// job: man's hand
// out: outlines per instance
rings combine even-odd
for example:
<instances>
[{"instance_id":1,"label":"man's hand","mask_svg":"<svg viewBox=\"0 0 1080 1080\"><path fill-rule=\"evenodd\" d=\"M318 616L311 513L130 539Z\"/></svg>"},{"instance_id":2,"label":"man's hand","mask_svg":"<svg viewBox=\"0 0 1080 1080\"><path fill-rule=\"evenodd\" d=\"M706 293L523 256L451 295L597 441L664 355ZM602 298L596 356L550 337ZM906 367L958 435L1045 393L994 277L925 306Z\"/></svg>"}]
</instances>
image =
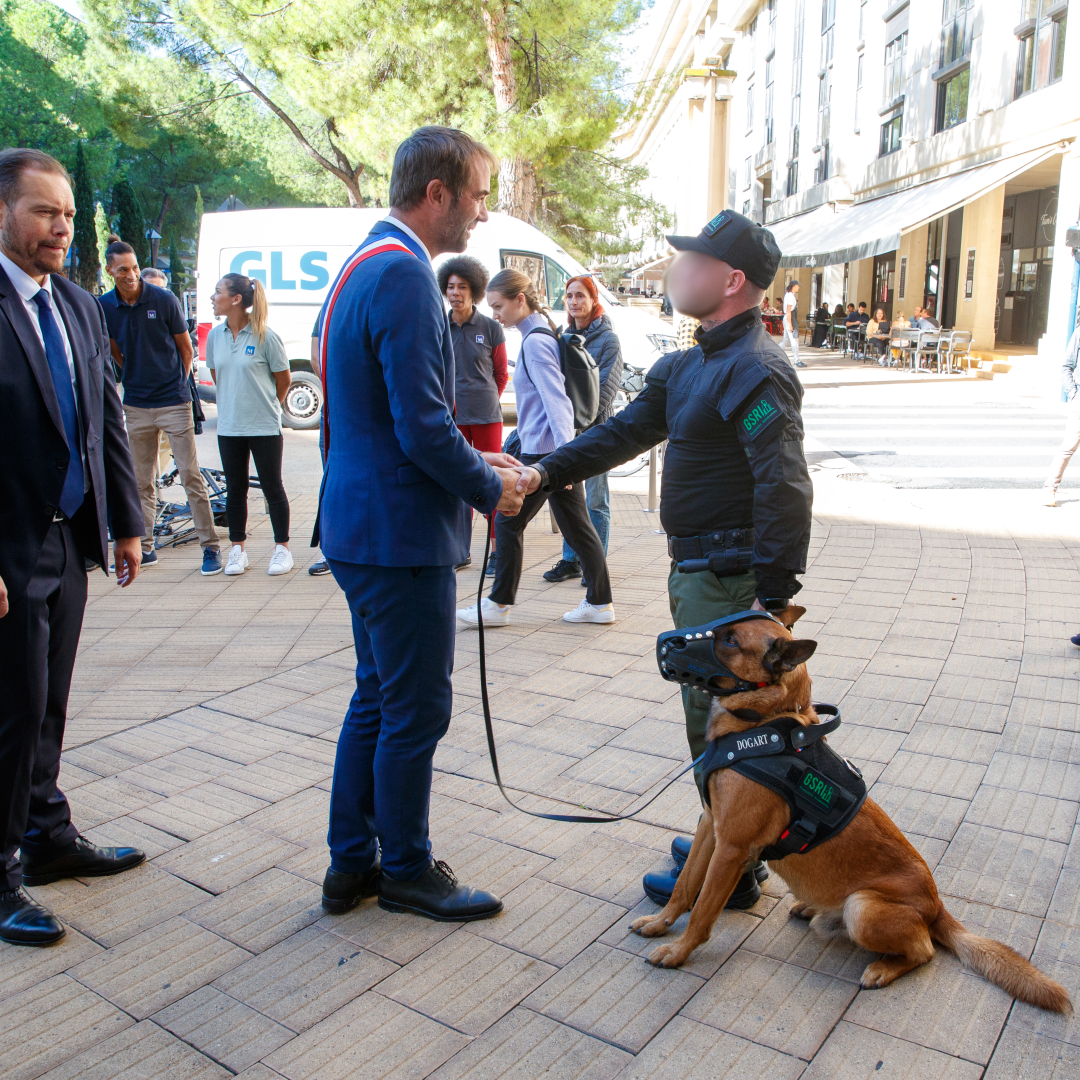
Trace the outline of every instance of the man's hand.
<instances>
[{"instance_id":1,"label":"man's hand","mask_svg":"<svg viewBox=\"0 0 1080 1080\"><path fill-rule=\"evenodd\" d=\"M526 495L530 495L536 492L540 488L542 481L541 474L535 468L528 466L524 466L519 469L519 479L517 485L517 491Z\"/></svg>"},{"instance_id":2,"label":"man's hand","mask_svg":"<svg viewBox=\"0 0 1080 1080\"><path fill-rule=\"evenodd\" d=\"M522 467L521 462L511 455L499 452L481 452L480 456L490 465L495 468L500 468L504 469Z\"/></svg>"},{"instance_id":3,"label":"man's hand","mask_svg":"<svg viewBox=\"0 0 1080 1080\"><path fill-rule=\"evenodd\" d=\"M2 578L0 578L0 619L8 614L9 606L7 590Z\"/></svg>"},{"instance_id":4,"label":"man's hand","mask_svg":"<svg viewBox=\"0 0 1080 1080\"><path fill-rule=\"evenodd\" d=\"M505 516L514 516L520 512L524 497L517 489L520 476L519 470L496 467L495 471L503 482L503 494L497 506L497 510Z\"/></svg>"},{"instance_id":5,"label":"man's hand","mask_svg":"<svg viewBox=\"0 0 1080 1080\"><path fill-rule=\"evenodd\" d=\"M118 585L125 588L132 583L139 571L142 556L140 536L131 538L119 538L114 541L114 560Z\"/></svg>"},{"instance_id":6,"label":"man's hand","mask_svg":"<svg viewBox=\"0 0 1080 1080\"><path fill-rule=\"evenodd\" d=\"M756 596L750 610L755 610L764 611L766 610L764 606Z\"/></svg>"}]
</instances>

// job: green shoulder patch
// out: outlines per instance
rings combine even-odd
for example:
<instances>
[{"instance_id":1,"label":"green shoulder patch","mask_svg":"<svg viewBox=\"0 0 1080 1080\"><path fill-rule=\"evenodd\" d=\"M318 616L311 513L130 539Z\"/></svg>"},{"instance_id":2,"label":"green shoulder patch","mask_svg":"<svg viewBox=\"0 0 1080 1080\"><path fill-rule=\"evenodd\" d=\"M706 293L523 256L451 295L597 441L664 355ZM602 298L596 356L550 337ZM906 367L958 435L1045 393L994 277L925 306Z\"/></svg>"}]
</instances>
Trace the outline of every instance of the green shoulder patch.
<instances>
[{"instance_id":1,"label":"green shoulder patch","mask_svg":"<svg viewBox=\"0 0 1080 1080\"><path fill-rule=\"evenodd\" d=\"M775 421L782 416L782 411L771 388L766 388L748 400L741 411L737 422L741 425L744 432L751 440L755 439Z\"/></svg>"}]
</instances>

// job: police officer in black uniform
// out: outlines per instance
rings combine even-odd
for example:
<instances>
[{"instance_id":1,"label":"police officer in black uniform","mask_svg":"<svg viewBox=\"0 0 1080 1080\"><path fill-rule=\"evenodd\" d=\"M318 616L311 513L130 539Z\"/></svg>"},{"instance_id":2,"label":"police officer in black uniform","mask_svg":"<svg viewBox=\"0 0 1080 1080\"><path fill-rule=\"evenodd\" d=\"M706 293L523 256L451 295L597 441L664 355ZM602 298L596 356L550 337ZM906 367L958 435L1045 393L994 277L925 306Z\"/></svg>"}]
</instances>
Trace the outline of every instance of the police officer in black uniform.
<instances>
[{"instance_id":1,"label":"police officer in black uniform","mask_svg":"<svg viewBox=\"0 0 1080 1080\"><path fill-rule=\"evenodd\" d=\"M812 488L803 450L802 387L785 354L763 327L759 305L777 270L781 254L771 233L738 213L723 210L696 237L668 236L669 243L680 252L668 273L668 292L677 311L701 320L696 347L662 356L646 376L646 389L620 413L551 453L522 478L530 488L556 489L612 469L667 439L660 512L670 554L669 599L676 629L696 625L752 608L771 610L786 607L801 587L796 575L805 572L811 524ZM711 698L699 689L682 688L688 743L695 759L704 751ZM679 836L671 844L677 869L645 875L645 891L657 903L666 903L690 847L691 838ZM760 864L744 873L727 906L746 908L756 903L767 870Z\"/></svg>"}]
</instances>

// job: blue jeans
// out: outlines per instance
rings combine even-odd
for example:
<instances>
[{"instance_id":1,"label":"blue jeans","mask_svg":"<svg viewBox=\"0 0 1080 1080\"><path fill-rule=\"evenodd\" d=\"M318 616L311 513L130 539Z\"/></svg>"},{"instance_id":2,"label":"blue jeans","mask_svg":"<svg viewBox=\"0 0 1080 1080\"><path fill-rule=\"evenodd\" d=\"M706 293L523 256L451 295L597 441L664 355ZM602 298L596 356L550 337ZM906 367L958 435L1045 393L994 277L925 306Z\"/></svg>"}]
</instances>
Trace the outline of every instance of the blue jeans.
<instances>
[{"instance_id":1,"label":"blue jeans","mask_svg":"<svg viewBox=\"0 0 1080 1080\"><path fill-rule=\"evenodd\" d=\"M584 481L587 506L590 518L601 542L605 556L608 551L611 518L610 507L610 495L607 473L602 473ZM563 559L567 561L579 561L577 555L564 538L563 549Z\"/></svg>"},{"instance_id":2,"label":"blue jeans","mask_svg":"<svg viewBox=\"0 0 1080 1080\"><path fill-rule=\"evenodd\" d=\"M433 756L438 743L448 729L451 713L455 628L456 585L453 567L383 567L330 560L329 565L350 606L357 659L356 688L339 736L332 787L328 841L333 869L349 874L370 870L382 849L382 870L397 880L414 880L428 867L431 857L428 822Z\"/></svg>"}]
</instances>

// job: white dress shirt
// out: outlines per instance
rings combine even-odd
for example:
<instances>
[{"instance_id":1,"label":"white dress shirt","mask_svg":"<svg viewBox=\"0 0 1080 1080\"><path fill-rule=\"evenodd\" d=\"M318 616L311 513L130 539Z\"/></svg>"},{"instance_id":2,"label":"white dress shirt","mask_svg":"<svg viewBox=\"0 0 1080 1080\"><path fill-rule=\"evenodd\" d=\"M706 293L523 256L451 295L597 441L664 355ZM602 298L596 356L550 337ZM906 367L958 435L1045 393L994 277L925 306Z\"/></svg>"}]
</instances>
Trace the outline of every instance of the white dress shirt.
<instances>
[{"instance_id":1,"label":"white dress shirt","mask_svg":"<svg viewBox=\"0 0 1080 1080\"><path fill-rule=\"evenodd\" d=\"M401 220L389 213L384 220L391 222L394 226L404 232L416 242L420 246L430 264L432 259L428 248L412 229Z\"/></svg>"}]
</instances>

